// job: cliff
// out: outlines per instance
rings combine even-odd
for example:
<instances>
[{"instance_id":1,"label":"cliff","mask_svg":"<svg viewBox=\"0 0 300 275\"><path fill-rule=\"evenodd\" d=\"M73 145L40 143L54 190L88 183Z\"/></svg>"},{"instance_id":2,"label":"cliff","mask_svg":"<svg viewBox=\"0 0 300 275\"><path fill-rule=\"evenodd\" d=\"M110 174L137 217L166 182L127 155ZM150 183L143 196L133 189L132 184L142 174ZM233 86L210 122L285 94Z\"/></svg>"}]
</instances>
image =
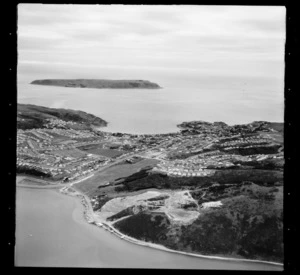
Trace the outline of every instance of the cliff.
<instances>
[{"instance_id":1,"label":"cliff","mask_svg":"<svg viewBox=\"0 0 300 275\"><path fill-rule=\"evenodd\" d=\"M106 88L113 89L135 89L133 88L142 89L157 89L162 88L158 84L145 80L118 80L96 79L45 79L43 80L35 80L30 83L37 85L58 86L64 87L85 88L93 88L102 89Z\"/></svg>"}]
</instances>

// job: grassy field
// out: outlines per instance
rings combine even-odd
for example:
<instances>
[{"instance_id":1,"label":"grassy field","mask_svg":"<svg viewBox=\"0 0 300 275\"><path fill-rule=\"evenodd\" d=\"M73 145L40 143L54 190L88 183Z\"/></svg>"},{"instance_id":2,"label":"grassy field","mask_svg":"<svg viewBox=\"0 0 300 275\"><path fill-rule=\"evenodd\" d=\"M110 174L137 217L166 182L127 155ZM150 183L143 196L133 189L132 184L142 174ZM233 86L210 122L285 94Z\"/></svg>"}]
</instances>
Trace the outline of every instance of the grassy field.
<instances>
[{"instance_id":1,"label":"grassy field","mask_svg":"<svg viewBox=\"0 0 300 275\"><path fill-rule=\"evenodd\" d=\"M53 154L60 156L71 157L78 158L83 157L87 155L88 154L84 152L75 148L74 149L66 150L62 150L52 151L52 155Z\"/></svg>"},{"instance_id":2,"label":"grassy field","mask_svg":"<svg viewBox=\"0 0 300 275\"><path fill-rule=\"evenodd\" d=\"M83 151L94 150L100 149L98 148L103 149L103 145L106 144L102 142L100 143L92 144L82 145L84 146L80 146L77 148Z\"/></svg>"},{"instance_id":3,"label":"grassy field","mask_svg":"<svg viewBox=\"0 0 300 275\"><path fill-rule=\"evenodd\" d=\"M75 185L75 187L84 192L89 196L96 195L98 186L105 184L107 182L123 177L127 177L137 172L138 170L147 166L154 165L159 162L157 160L149 159L145 159L133 164L123 164L112 166L102 171L97 173L92 177L85 181L79 183Z\"/></svg>"},{"instance_id":4,"label":"grassy field","mask_svg":"<svg viewBox=\"0 0 300 275\"><path fill-rule=\"evenodd\" d=\"M79 149L87 153L99 155L111 158L119 156L125 153L124 151L112 149L107 149L103 148L103 144L105 143L101 143L97 144L92 144L78 147L78 149Z\"/></svg>"},{"instance_id":5,"label":"grassy field","mask_svg":"<svg viewBox=\"0 0 300 275\"><path fill-rule=\"evenodd\" d=\"M53 132L49 133L51 134L52 137L53 135L52 143L57 144L55 143L60 143L64 141L70 140L70 138Z\"/></svg>"},{"instance_id":6,"label":"grassy field","mask_svg":"<svg viewBox=\"0 0 300 275\"><path fill-rule=\"evenodd\" d=\"M93 154L97 154L98 155L107 157L112 158L119 156L125 153L126 153L126 152L118 150L110 149L100 149L100 148L96 150L91 150L85 151L85 152Z\"/></svg>"},{"instance_id":7,"label":"grassy field","mask_svg":"<svg viewBox=\"0 0 300 275\"><path fill-rule=\"evenodd\" d=\"M64 140L61 142L59 143L62 144L66 145L74 142L74 140Z\"/></svg>"}]
</instances>

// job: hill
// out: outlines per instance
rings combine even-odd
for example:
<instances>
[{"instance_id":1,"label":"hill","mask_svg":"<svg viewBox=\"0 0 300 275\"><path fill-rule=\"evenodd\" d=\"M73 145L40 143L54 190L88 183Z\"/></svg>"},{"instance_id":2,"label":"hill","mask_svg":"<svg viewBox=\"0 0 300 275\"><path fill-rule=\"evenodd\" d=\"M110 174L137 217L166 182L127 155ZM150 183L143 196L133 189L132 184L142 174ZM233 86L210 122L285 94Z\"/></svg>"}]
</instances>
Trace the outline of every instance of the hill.
<instances>
[{"instance_id":1,"label":"hill","mask_svg":"<svg viewBox=\"0 0 300 275\"><path fill-rule=\"evenodd\" d=\"M64 87L85 88L94 88L101 89L105 88L116 89L131 89L135 88L142 89L157 89L162 88L158 84L145 80L118 80L96 79L45 79L43 80L35 80L30 83L37 85L58 86Z\"/></svg>"},{"instance_id":2,"label":"hill","mask_svg":"<svg viewBox=\"0 0 300 275\"><path fill-rule=\"evenodd\" d=\"M25 130L26 129L45 128L47 124L49 128L48 121L53 120L61 121L60 125L55 125L61 127L67 127L75 129L89 129L93 126L103 127L108 125L106 121L91 114L81 111L72 110L66 109L58 109L39 106L28 104L18 104L17 111L17 128ZM65 122L65 125L62 123Z\"/></svg>"}]
</instances>

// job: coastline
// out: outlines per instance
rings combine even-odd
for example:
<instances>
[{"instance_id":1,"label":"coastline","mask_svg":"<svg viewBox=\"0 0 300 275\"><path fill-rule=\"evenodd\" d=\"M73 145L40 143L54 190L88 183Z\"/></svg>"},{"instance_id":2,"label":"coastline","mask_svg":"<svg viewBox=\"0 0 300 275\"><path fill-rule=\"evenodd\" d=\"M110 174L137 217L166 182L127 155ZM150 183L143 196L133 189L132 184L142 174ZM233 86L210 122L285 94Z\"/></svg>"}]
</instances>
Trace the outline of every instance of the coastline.
<instances>
[{"instance_id":1,"label":"coastline","mask_svg":"<svg viewBox=\"0 0 300 275\"><path fill-rule=\"evenodd\" d=\"M153 243L145 242L131 237L122 233L115 228L111 225L104 221L95 221L94 216L94 212L92 209L91 204L88 197L73 187L69 187L75 190L75 194L71 194L66 190L69 189L65 187L62 189L66 188L63 193L63 194L74 197L80 200L81 204L83 207L83 213L84 219L87 223L92 224L100 228L102 227L106 230L123 240L133 243L137 245L149 247L155 249L161 250L167 252L181 254L187 256L210 259L213 260L220 260L236 262L248 262L273 265L283 267L283 263L259 260L248 259L225 257L199 254L181 251L175 250L170 249L162 245ZM102 225L96 225L100 223Z\"/></svg>"},{"instance_id":2,"label":"coastline","mask_svg":"<svg viewBox=\"0 0 300 275\"><path fill-rule=\"evenodd\" d=\"M233 261L246 262L260 263L274 265L283 267L283 263L272 262L260 260L243 259L239 258L235 258L216 256L212 256L200 254L191 253L177 250L173 250L163 246L163 245L153 243L145 242L133 238L129 236L125 235L113 227L109 225L105 224L112 230L110 232L115 234L116 236L120 237L119 235L124 236L121 239L128 241L135 244L150 247L150 248L162 250L168 252L182 254L188 256L203 258L219 260Z\"/></svg>"},{"instance_id":3,"label":"coastline","mask_svg":"<svg viewBox=\"0 0 300 275\"><path fill-rule=\"evenodd\" d=\"M272 265L279 266L283 267L283 263L259 260L226 257L200 254L181 251L177 250L173 250L166 247L160 244L151 243L142 241L131 237L122 233L115 228L110 224L103 220L95 219L95 214L92 208L91 203L87 195L83 194L83 193L73 186L73 184L80 182L89 178L93 176L93 174L86 177L73 182L70 182L64 185L56 185L44 186L32 185L16 184L16 187L36 189L53 189L61 194L73 197L79 200L80 203L83 208L83 217L86 222L94 225L100 228L103 227L107 231L108 231L121 239L137 245L149 247L153 249L161 250L166 252L175 253L187 256L209 259L214 260L220 260L236 262L248 262L266 264ZM72 193L67 190L72 188L73 192Z\"/></svg>"},{"instance_id":4,"label":"coastline","mask_svg":"<svg viewBox=\"0 0 300 275\"><path fill-rule=\"evenodd\" d=\"M94 174L94 173L83 178L75 180L74 182L69 182L65 184L62 183L58 184L52 184L48 182L48 185L36 185L22 184L18 183L18 176L17 174L16 187L30 188L43 189L51 189L68 187L73 186L71 185L76 184L89 178L95 175ZM33 177L27 176L19 176L25 178L31 180L29 179L34 179Z\"/></svg>"}]
</instances>

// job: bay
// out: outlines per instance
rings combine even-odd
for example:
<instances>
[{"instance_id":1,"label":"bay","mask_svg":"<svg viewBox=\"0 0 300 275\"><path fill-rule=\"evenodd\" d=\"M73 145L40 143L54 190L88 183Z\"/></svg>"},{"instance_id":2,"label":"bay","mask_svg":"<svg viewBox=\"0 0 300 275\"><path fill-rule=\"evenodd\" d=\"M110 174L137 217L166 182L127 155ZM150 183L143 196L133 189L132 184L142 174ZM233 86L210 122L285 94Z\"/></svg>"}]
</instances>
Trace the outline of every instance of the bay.
<instances>
[{"instance_id":1,"label":"bay","mask_svg":"<svg viewBox=\"0 0 300 275\"><path fill-rule=\"evenodd\" d=\"M179 130L176 125L184 121L202 120L210 122L222 121L230 125L236 124L249 123L256 120L283 122L284 104L283 92L277 83L273 85L257 82L249 83L249 87L243 83L222 81L222 85L204 83L197 88L193 86L167 86L162 89L104 89L72 88L36 85L25 83L18 83L18 103L32 104L55 108L64 108L84 111L100 117L108 122L108 126L100 129L104 131L138 134L151 134L175 132Z\"/></svg>"}]
</instances>

